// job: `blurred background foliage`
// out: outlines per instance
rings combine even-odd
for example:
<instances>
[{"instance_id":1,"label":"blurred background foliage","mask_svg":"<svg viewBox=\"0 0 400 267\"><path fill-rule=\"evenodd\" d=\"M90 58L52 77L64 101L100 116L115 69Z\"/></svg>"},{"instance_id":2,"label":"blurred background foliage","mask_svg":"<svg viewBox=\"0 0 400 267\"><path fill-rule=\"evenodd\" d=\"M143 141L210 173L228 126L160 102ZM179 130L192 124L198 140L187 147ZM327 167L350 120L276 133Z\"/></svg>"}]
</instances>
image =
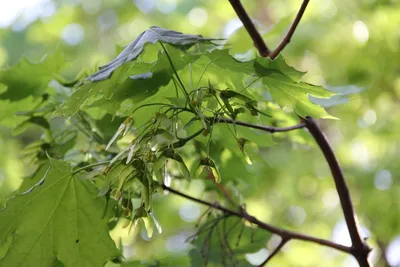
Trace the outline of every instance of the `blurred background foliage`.
<instances>
[{"instance_id":1,"label":"blurred background foliage","mask_svg":"<svg viewBox=\"0 0 400 267\"><path fill-rule=\"evenodd\" d=\"M341 105L330 108L330 102L324 103L330 114L340 119L321 121L343 167L365 235L374 249L372 257L377 266L400 266L400 166L398 162L400 151L399 99L400 95L400 0L326 0L311 2L290 44L283 53L288 63L307 73L302 80L312 83L323 85L335 91L354 92ZM233 51L243 53L251 49L252 43L243 30L238 29L241 25L228 1L194 0L26 0L0 1L0 68L16 64L22 56L37 63L46 54L61 50L68 65L63 70L63 76L72 80L83 68L92 69L113 59L120 49L136 38L140 33L153 25L208 37L222 37L230 39ZM348 245L350 243L338 200L327 164L317 148L295 144L283 138L285 134L274 135L279 144L261 151L261 159L250 167L238 162L226 160L221 166L224 186L229 189L236 188L240 191L249 213L266 222L336 241ZM194 232L194 226L205 207L171 195L166 197L156 197L154 209L164 231L148 239L145 230L141 228L130 233L120 227L115 228L110 234L123 249L124 257L134 260L130 266L137 266L138 262L173 258L179 267L189 263L187 254L191 246L184 241ZM0 203L18 186L22 177L30 171L19 158L19 148L35 139L40 132L34 129L13 137L10 128L22 119L13 114L35 100L28 98L17 104L6 99L0 99ZM244 0L243 3L263 34L269 47L275 47L285 32L301 4L301 0ZM352 258L323 247L301 242L290 242L269 265L274 266L321 266L358 266ZM175 180L174 186L202 199L219 200L218 194L212 190L203 191L210 185L200 179L189 183ZM272 238L261 251L246 256L249 262L255 265L261 263L276 244L276 239Z\"/></svg>"}]
</instances>

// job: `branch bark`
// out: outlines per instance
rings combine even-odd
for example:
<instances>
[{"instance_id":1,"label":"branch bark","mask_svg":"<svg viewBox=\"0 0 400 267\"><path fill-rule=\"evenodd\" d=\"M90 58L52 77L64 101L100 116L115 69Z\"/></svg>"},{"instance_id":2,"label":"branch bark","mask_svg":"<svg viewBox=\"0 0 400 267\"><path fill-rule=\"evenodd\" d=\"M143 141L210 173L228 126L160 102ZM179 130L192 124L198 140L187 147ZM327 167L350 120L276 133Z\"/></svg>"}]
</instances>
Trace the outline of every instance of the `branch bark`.
<instances>
[{"instance_id":1,"label":"branch bark","mask_svg":"<svg viewBox=\"0 0 400 267\"><path fill-rule=\"evenodd\" d=\"M273 251L267 258L264 262L259 265L259 267L263 267L264 266L277 254L290 239L283 239L283 237L278 245Z\"/></svg>"},{"instance_id":2,"label":"branch bark","mask_svg":"<svg viewBox=\"0 0 400 267\"><path fill-rule=\"evenodd\" d=\"M267 57L271 51L267 46L263 40L260 34L256 28L254 24L241 3L240 0L229 0L230 3L239 18L243 24L248 33L252 39L254 43L254 45L257 49L261 57Z\"/></svg>"},{"instance_id":3,"label":"branch bark","mask_svg":"<svg viewBox=\"0 0 400 267\"><path fill-rule=\"evenodd\" d=\"M296 129L300 129L305 127L305 123L303 122L300 123L296 125L287 127L280 127L266 126L253 124L241 121L231 120L233 119L227 118L218 118L208 117L207 119L215 124L216 123L225 123L238 125L260 130L266 132L272 133L279 132L286 132L296 130Z\"/></svg>"},{"instance_id":4,"label":"branch bark","mask_svg":"<svg viewBox=\"0 0 400 267\"><path fill-rule=\"evenodd\" d=\"M271 60L275 59L284 48L289 44L294 33L303 16L309 2L309 0L303 0L302 4L297 14L288 31L277 47L272 51L268 48L262 37L256 28L254 24L241 3L240 0L229 0L230 3L252 39L254 43L254 45L258 50L261 57L270 57Z\"/></svg>"},{"instance_id":5,"label":"branch bark","mask_svg":"<svg viewBox=\"0 0 400 267\"><path fill-rule=\"evenodd\" d=\"M163 189L168 191L171 193L193 201L216 209L221 211L232 216L244 219L253 224L256 225L262 229L280 236L284 240L289 240L291 239L314 243L324 246L332 248L343 252L351 254L352 248L327 240L318 238L300 233L295 232L274 226L263 222L257 219L253 216L248 214L245 210L237 211L226 208L217 203L213 203L209 202L193 197L181 192L174 189L163 184L162 187Z\"/></svg>"},{"instance_id":6,"label":"branch bark","mask_svg":"<svg viewBox=\"0 0 400 267\"><path fill-rule=\"evenodd\" d=\"M357 217L351 200L350 193L341 168L337 159L328 141L315 120L311 117L307 117L304 120L307 128L314 138L322 151L329 166L334 180L337 192L339 196L342 209L350 236L352 243L352 249L351 253L357 260L360 266L361 267L368 267L372 266L368 260L368 256L371 250L371 249L362 238L359 229Z\"/></svg>"},{"instance_id":7,"label":"branch bark","mask_svg":"<svg viewBox=\"0 0 400 267\"><path fill-rule=\"evenodd\" d=\"M269 55L269 56L272 60L276 58L283 49L289 44L294 33L306 9L309 2L309 0L304 0L296 16L287 33L280 43Z\"/></svg>"}]
</instances>

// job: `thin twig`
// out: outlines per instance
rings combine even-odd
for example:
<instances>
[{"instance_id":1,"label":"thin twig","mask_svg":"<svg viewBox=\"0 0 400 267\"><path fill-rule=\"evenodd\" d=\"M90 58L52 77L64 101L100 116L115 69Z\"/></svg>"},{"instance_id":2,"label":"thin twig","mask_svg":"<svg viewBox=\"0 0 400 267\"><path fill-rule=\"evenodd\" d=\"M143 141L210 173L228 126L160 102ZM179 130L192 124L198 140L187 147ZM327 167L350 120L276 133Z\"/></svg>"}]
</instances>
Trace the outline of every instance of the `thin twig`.
<instances>
[{"instance_id":1,"label":"thin twig","mask_svg":"<svg viewBox=\"0 0 400 267\"><path fill-rule=\"evenodd\" d=\"M263 40L259 32L256 28L254 24L241 3L240 0L229 0L230 3L239 18L243 24L254 43L254 45L257 49L258 50L261 57L268 57L269 53L271 52Z\"/></svg>"},{"instance_id":2,"label":"thin twig","mask_svg":"<svg viewBox=\"0 0 400 267\"><path fill-rule=\"evenodd\" d=\"M302 122L296 125L287 127L278 127L268 126L258 125L240 121L233 120L229 118L213 118L209 117L208 120L213 122L216 123L223 123L234 124L244 126L250 128L258 129L263 131L272 133L279 132L285 132L292 131L298 129L304 128L306 123Z\"/></svg>"},{"instance_id":3,"label":"thin twig","mask_svg":"<svg viewBox=\"0 0 400 267\"><path fill-rule=\"evenodd\" d=\"M263 222L250 215L244 210L240 212L228 209L229 208L224 207L217 203L213 203L202 200L185 194L169 187L165 185L162 185L163 189L168 191L173 194L178 195L185 198L193 201L213 208L221 211L227 214L240 218L242 218L255 225L267 231L279 235L283 239L290 239L301 240L307 242L315 243L324 246L328 247L347 253L351 253L352 248L327 240L318 238L300 233L295 232L274 226Z\"/></svg>"},{"instance_id":4,"label":"thin twig","mask_svg":"<svg viewBox=\"0 0 400 267\"><path fill-rule=\"evenodd\" d=\"M306 117L305 122L307 128L316 141L324 155L326 160L328 163L333 177L345 219L352 243L352 250L351 254L356 258L360 266L361 267L367 267L371 266L368 260L368 256L371 250L371 249L362 238L359 229L357 218L350 195L350 193L343 174L342 170L336 157L328 141L315 120L311 117Z\"/></svg>"},{"instance_id":5,"label":"thin twig","mask_svg":"<svg viewBox=\"0 0 400 267\"><path fill-rule=\"evenodd\" d=\"M222 123L234 124L256 129L271 133L280 132L286 132L291 131L303 128L307 125L303 122L302 122L296 125L285 127L280 127L266 126L253 124L241 121L231 120L233 119L227 118L226 118L205 117L206 121L207 119L211 124ZM186 137L187 138L182 138L171 145L174 148L178 148L183 146L188 142L198 136L202 133L203 129L199 129L199 130L190 136Z\"/></svg>"},{"instance_id":6,"label":"thin twig","mask_svg":"<svg viewBox=\"0 0 400 267\"><path fill-rule=\"evenodd\" d=\"M273 251L267 258L264 262L259 265L259 267L263 267L264 266L279 252L282 248L290 239L287 238L285 239L284 240L283 237L278 245Z\"/></svg>"},{"instance_id":7,"label":"thin twig","mask_svg":"<svg viewBox=\"0 0 400 267\"><path fill-rule=\"evenodd\" d=\"M270 59L275 59L284 48L289 44L294 33L304 13L309 2L309 0L304 0L296 16L287 33L280 43L269 55Z\"/></svg>"}]
</instances>

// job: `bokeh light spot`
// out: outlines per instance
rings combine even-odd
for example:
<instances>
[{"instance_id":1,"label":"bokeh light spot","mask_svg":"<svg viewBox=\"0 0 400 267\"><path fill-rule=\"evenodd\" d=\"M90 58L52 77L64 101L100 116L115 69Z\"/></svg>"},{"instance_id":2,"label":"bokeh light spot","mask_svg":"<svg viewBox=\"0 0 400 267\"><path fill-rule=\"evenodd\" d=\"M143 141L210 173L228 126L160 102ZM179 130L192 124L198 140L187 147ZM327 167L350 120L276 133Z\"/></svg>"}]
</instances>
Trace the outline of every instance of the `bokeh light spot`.
<instances>
[{"instance_id":1,"label":"bokeh light spot","mask_svg":"<svg viewBox=\"0 0 400 267\"><path fill-rule=\"evenodd\" d=\"M339 203L339 199L335 190L329 190L324 194L322 199L323 201L324 206L328 209L334 209Z\"/></svg>"},{"instance_id":2,"label":"bokeh light spot","mask_svg":"<svg viewBox=\"0 0 400 267\"><path fill-rule=\"evenodd\" d=\"M363 43L367 42L369 38L369 31L367 26L361 21L356 21L353 25L353 34L355 38L358 42Z\"/></svg>"},{"instance_id":3,"label":"bokeh light spot","mask_svg":"<svg viewBox=\"0 0 400 267\"><path fill-rule=\"evenodd\" d=\"M232 19L234 20L230 20L226 25L223 31L223 34L225 38L231 35L243 26L243 23L238 19Z\"/></svg>"},{"instance_id":4,"label":"bokeh light spot","mask_svg":"<svg viewBox=\"0 0 400 267\"><path fill-rule=\"evenodd\" d=\"M182 232L176 235L172 236L170 236L166 241L165 246L168 251L175 253L183 252L184 251L190 247L189 243L187 242L187 238L192 235L186 232Z\"/></svg>"},{"instance_id":5,"label":"bokeh light spot","mask_svg":"<svg viewBox=\"0 0 400 267\"><path fill-rule=\"evenodd\" d=\"M377 172L375 176L374 183L375 187L380 190L387 190L391 188L392 184L392 174L388 170L382 169Z\"/></svg>"},{"instance_id":6,"label":"bokeh light spot","mask_svg":"<svg viewBox=\"0 0 400 267\"><path fill-rule=\"evenodd\" d=\"M190 24L194 26L199 28L204 26L207 23L208 19L208 15L207 11L203 8L195 7L188 13L188 17Z\"/></svg>"},{"instance_id":7,"label":"bokeh light spot","mask_svg":"<svg viewBox=\"0 0 400 267\"><path fill-rule=\"evenodd\" d=\"M168 14L172 12L176 9L177 4L177 0L159 0L155 2L155 4L157 8L161 13Z\"/></svg>"},{"instance_id":8,"label":"bokeh light spot","mask_svg":"<svg viewBox=\"0 0 400 267\"><path fill-rule=\"evenodd\" d=\"M254 253L249 253L245 255L246 260L251 264L257 266L261 264L269 255L269 253L267 249L264 248Z\"/></svg>"},{"instance_id":9,"label":"bokeh light spot","mask_svg":"<svg viewBox=\"0 0 400 267\"><path fill-rule=\"evenodd\" d=\"M49 0L18 0L8 1L2 0L4 1L0 1L0 28L5 28L11 26L14 22L20 15L25 14L29 15L35 7L41 6L51 1ZM35 20L41 14L36 14L38 12L32 12L35 13L35 18L32 20ZM31 12L24 12L29 11Z\"/></svg>"},{"instance_id":10,"label":"bokeh light spot","mask_svg":"<svg viewBox=\"0 0 400 267\"><path fill-rule=\"evenodd\" d=\"M115 11L111 9L110 9L103 11L99 16L97 20L97 22L98 26L101 31L105 31L110 29L116 26L118 21L118 17Z\"/></svg>"},{"instance_id":11,"label":"bokeh light spot","mask_svg":"<svg viewBox=\"0 0 400 267\"><path fill-rule=\"evenodd\" d=\"M390 266L400 266L400 235L398 235L389 245L386 250L386 254L387 260Z\"/></svg>"},{"instance_id":12,"label":"bokeh light spot","mask_svg":"<svg viewBox=\"0 0 400 267\"><path fill-rule=\"evenodd\" d=\"M340 244L347 246L351 246L351 241L346 224L344 221L340 221L342 222L337 223L334 228L333 231L333 241Z\"/></svg>"},{"instance_id":13,"label":"bokeh light spot","mask_svg":"<svg viewBox=\"0 0 400 267\"><path fill-rule=\"evenodd\" d=\"M368 127L369 125L373 125L376 121L377 119L376 112L373 110L367 110L364 114L363 119L366 125L367 123Z\"/></svg>"},{"instance_id":14,"label":"bokeh light spot","mask_svg":"<svg viewBox=\"0 0 400 267\"><path fill-rule=\"evenodd\" d=\"M305 211L302 207L298 206L291 206L288 211L287 217L290 222L296 225L300 225L305 221L306 217L307 216Z\"/></svg>"},{"instance_id":15,"label":"bokeh light spot","mask_svg":"<svg viewBox=\"0 0 400 267\"><path fill-rule=\"evenodd\" d=\"M82 7L85 12L85 13L90 14L95 14L99 12L101 8L101 4L100 0L86 0L82 2Z\"/></svg>"},{"instance_id":16,"label":"bokeh light spot","mask_svg":"<svg viewBox=\"0 0 400 267\"><path fill-rule=\"evenodd\" d=\"M351 148L351 153L354 161L363 166L367 166L368 165L369 157L369 152L367 147L364 142L360 141L355 141L357 142L352 143Z\"/></svg>"},{"instance_id":17,"label":"bokeh light spot","mask_svg":"<svg viewBox=\"0 0 400 267\"><path fill-rule=\"evenodd\" d=\"M155 1L153 0L134 0L133 2L142 13L149 13L154 9L155 5Z\"/></svg>"},{"instance_id":18,"label":"bokeh light spot","mask_svg":"<svg viewBox=\"0 0 400 267\"><path fill-rule=\"evenodd\" d=\"M79 44L84 38L84 31L81 25L76 23L75 23L67 25L62 31L61 34L61 38L69 45L73 46Z\"/></svg>"},{"instance_id":19,"label":"bokeh light spot","mask_svg":"<svg viewBox=\"0 0 400 267\"><path fill-rule=\"evenodd\" d=\"M185 203L180 207L179 212L179 214L182 220L189 222L191 222L195 221L199 218L200 214L200 209L198 205L197 204L189 203Z\"/></svg>"}]
</instances>

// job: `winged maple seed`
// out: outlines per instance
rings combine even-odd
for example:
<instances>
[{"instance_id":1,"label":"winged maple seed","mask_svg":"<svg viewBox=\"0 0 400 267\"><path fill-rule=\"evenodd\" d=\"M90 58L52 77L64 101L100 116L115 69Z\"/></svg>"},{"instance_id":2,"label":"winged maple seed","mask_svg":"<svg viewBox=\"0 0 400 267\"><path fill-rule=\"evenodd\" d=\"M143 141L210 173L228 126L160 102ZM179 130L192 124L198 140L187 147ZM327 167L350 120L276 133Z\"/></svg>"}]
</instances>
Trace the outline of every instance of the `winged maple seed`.
<instances>
[{"instance_id":1,"label":"winged maple seed","mask_svg":"<svg viewBox=\"0 0 400 267\"><path fill-rule=\"evenodd\" d=\"M122 132L122 136L125 136L128 131L132 125L133 121L132 117L127 117L122 124L121 124L116 132L109 142L106 147L106 150L110 149L109 148L121 134Z\"/></svg>"}]
</instances>

